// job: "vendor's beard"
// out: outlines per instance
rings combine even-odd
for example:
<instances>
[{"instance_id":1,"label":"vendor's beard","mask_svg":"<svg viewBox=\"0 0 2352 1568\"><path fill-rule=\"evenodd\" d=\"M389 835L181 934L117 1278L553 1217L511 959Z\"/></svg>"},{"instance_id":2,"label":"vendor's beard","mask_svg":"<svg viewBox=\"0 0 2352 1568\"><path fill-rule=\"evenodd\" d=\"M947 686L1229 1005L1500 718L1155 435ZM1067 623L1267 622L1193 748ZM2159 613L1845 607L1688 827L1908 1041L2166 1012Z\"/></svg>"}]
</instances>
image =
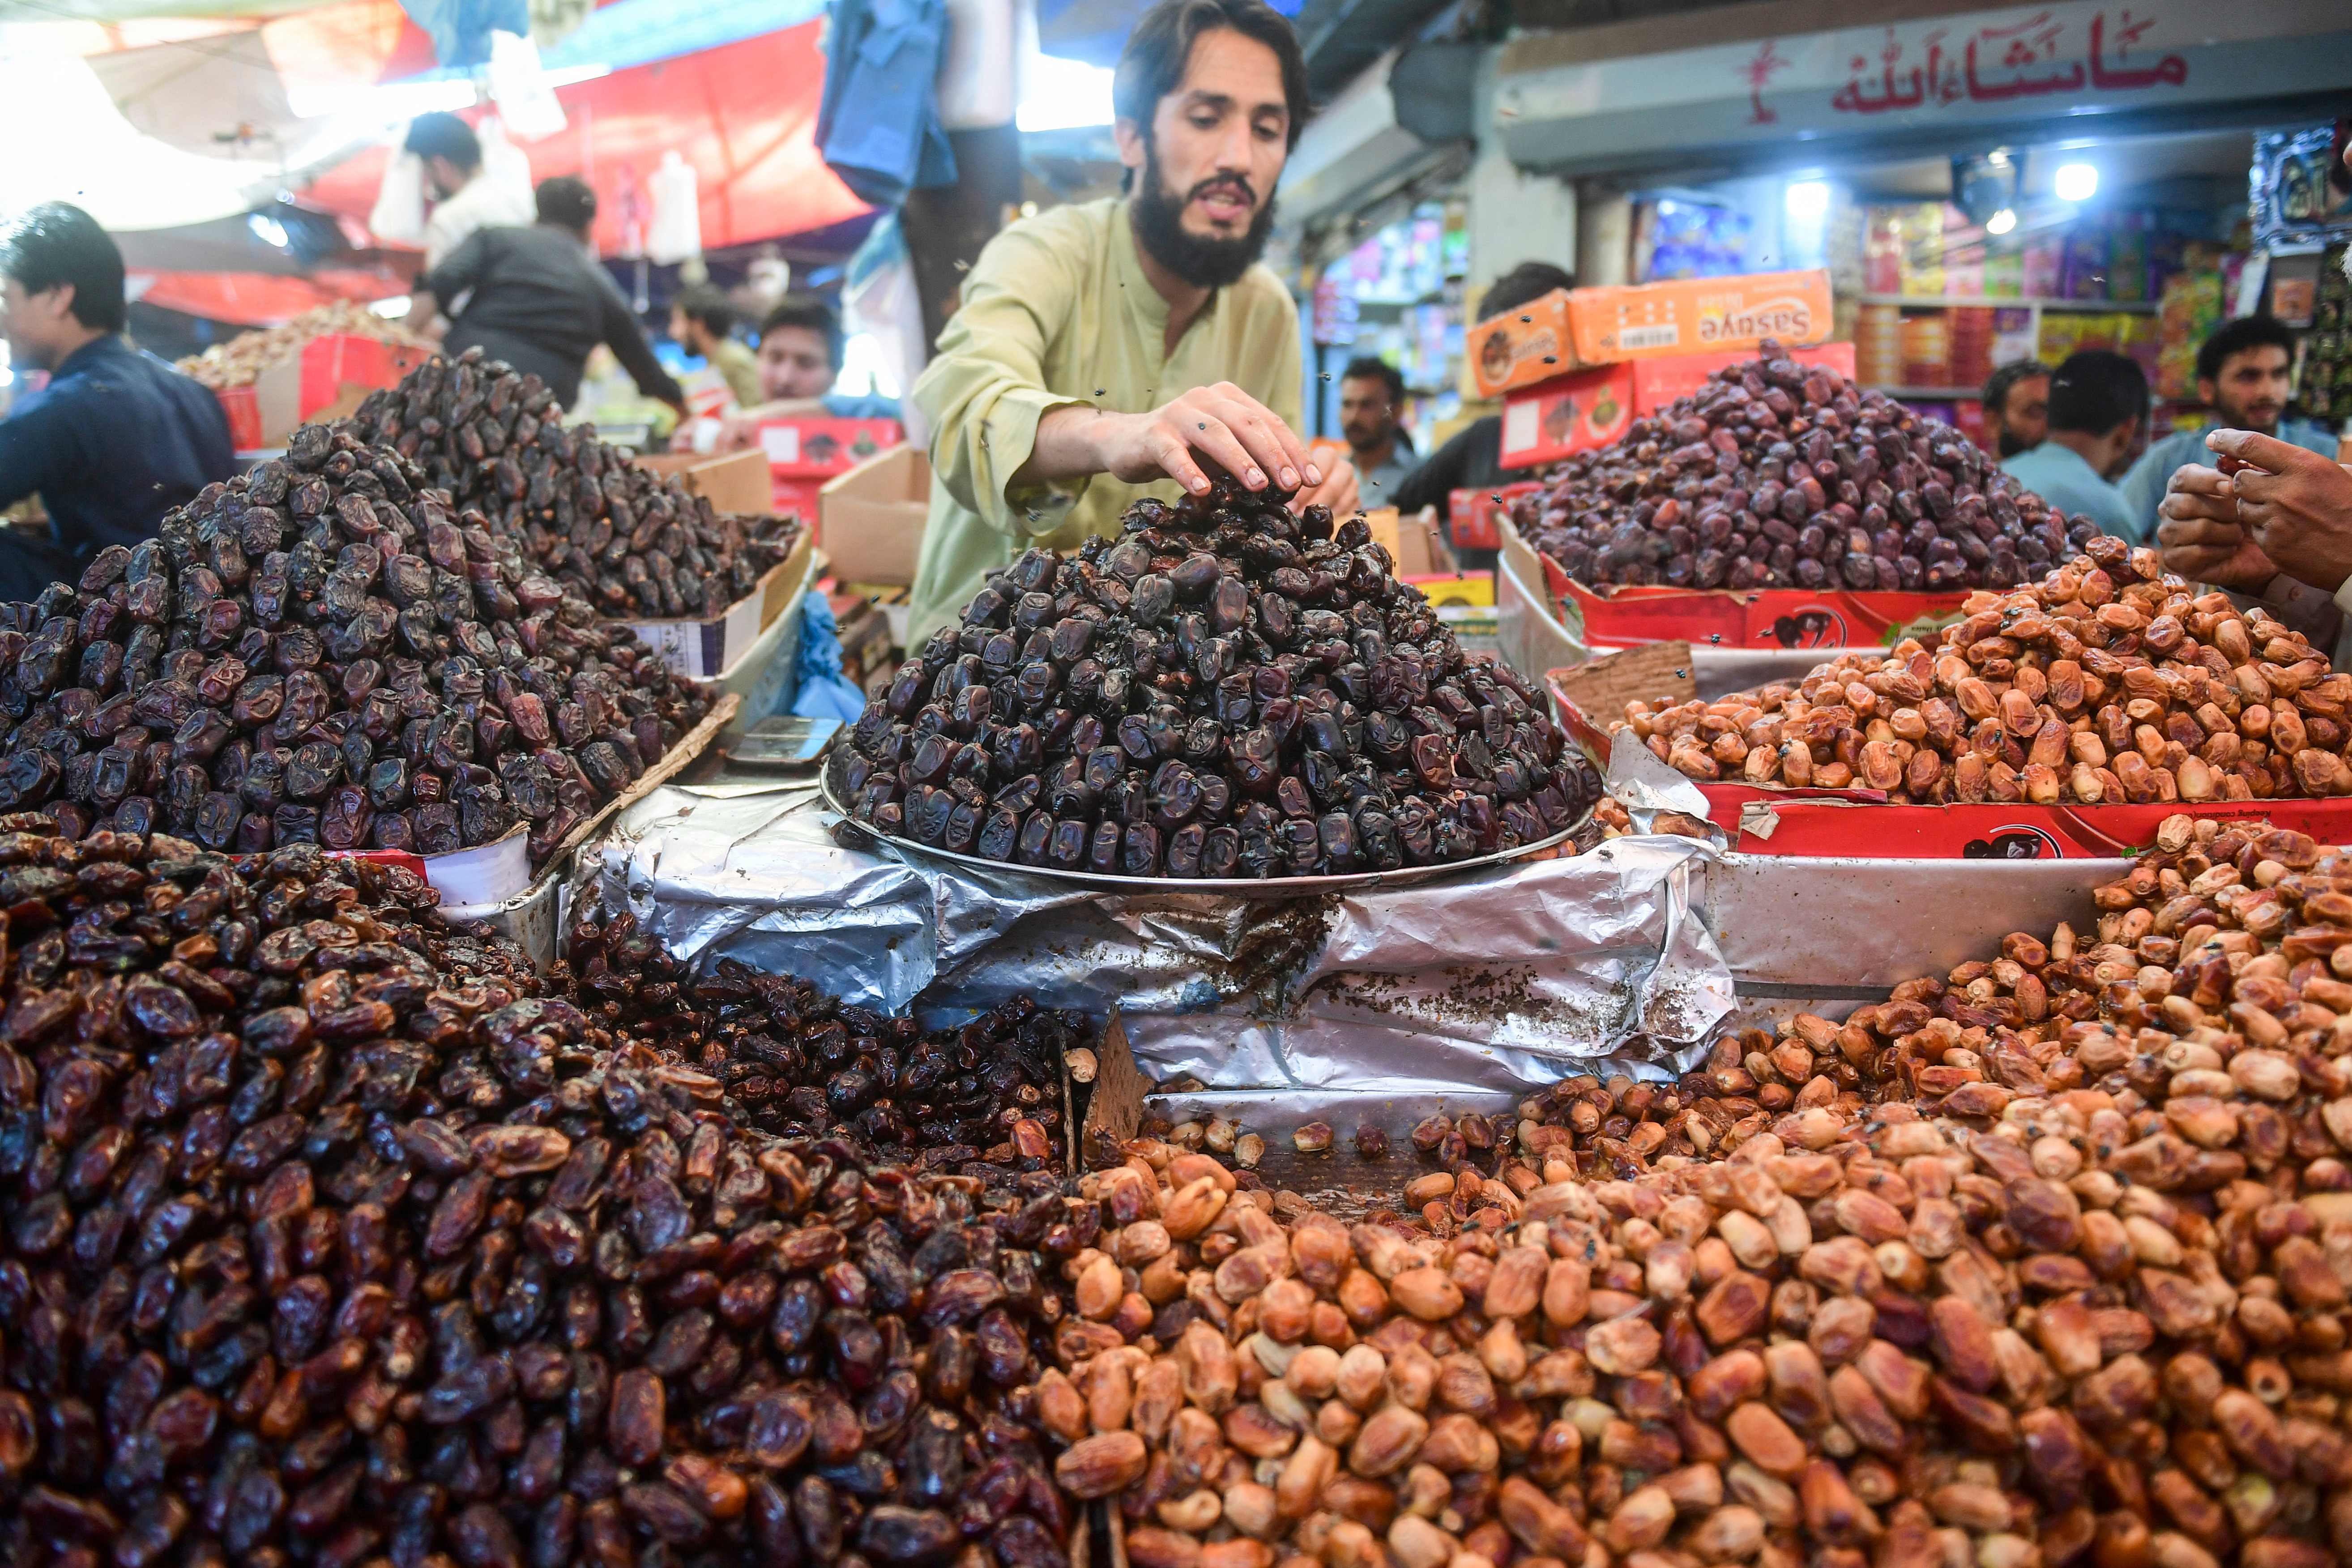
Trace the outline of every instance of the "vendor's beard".
<instances>
[{"instance_id":1,"label":"vendor's beard","mask_svg":"<svg viewBox=\"0 0 2352 1568\"><path fill-rule=\"evenodd\" d=\"M1276 205L1270 196L1257 211L1245 233L1231 237L1205 237L1185 230L1181 219L1191 199L1203 189L1233 182L1229 179L1205 180L1181 197L1167 190L1154 152L1147 146L1146 163L1131 204L1131 218L1139 241L1153 258L1190 286L1218 289L1234 283L1260 258L1267 243Z\"/></svg>"},{"instance_id":2,"label":"vendor's beard","mask_svg":"<svg viewBox=\"0 0 2352 1568\"><path fill-rule=\"evenodd\" d=\"M2019 455L2029 449L2028 444L2020 437L2006 428L1997 434L1997 445L2000 457L2006 458Z\"/></svg>"}]
</instances>

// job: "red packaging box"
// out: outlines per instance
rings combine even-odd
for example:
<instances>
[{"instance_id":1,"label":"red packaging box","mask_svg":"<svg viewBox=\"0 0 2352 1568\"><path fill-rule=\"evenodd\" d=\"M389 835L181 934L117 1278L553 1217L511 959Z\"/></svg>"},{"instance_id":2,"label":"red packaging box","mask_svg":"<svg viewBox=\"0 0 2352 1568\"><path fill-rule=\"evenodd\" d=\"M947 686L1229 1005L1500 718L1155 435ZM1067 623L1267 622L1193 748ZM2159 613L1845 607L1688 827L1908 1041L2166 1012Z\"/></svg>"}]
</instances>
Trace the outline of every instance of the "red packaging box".
<instances>
[{"instance_id":1,"label":"red packaging box","mask_svg":"<svg viewBox=\"0 0 2352 1568\"><path fill-rule=\"evenodd\" d=\"M352 405L368 391L393 387L410 371L437 353L432 348L394 345L360 335L337 333L312 339L301 350L299 415L305 422L349 399Z\"/></svg>"},{"instance_id":2,"label":"red packaging box","mask_svg":"<svg viewBox=\"0 0 2352 1568\"><path fill-rule=\"evenodd\" d=\"M1523 480L1498 489L1458 489L1449 492L1448 515L1453 545L1459 548L1498 550L1502 545L1501 520L1513 501L1521 495L1536 493L1543 488L1538 480Z\"/></svg>"},{"instance_id":3,"label":"red packaging box","mask_svg":"<svg viewBox=\"0 0 2352 1568\"><path fill-rule=\"evenodd\" d=\"M233 450L242 452L258 449L265 446L263 420L255 386L248 385L217 388L215 393L227 418Z\"/></svg>"},{"instance_id":4,"label":"red packaging box","mask_svg":"<svg viewBox=\"0 0 2352 1568\"><path fill-rule=\"evenodd\" d=\"M1739 349L1634 362L1633 366L1633 401L1636 415L1653 414L1678 398L1696 391L1717 370L1757 359L1753 349ZM1855 348L1852 342L1838 342L1789 351L1789 356L1799 363L1822 366L1852 381L1856 375Z\"/></svg>"},{"instance_id":5,"label":"red packaging box","mask_svg":"<svg viewBox=\"0 0 2352 1568\"><path fill-rule=\"evenodd\" d=\"M1577 372L1506 395L1498 459L1505 468L1520 468L1557 461L1574 453L1608 446L1624 435L1633 420L1634 366L1621 363Z\"/></svg>"},{"instance_id":6,"label":"red packaging box","mask_svg":"<svg viewBox=\"0 0 2352 1568\"><path fill-rule=\"evenodd\" d=\"M767 458L773 488L773 509L778 515L795 515L814 525L818 516L817 497L824 482L904 440L902 428L896 420L817 417L763 421L760 427L760 444Z\"/></svg>"}]
</instances>

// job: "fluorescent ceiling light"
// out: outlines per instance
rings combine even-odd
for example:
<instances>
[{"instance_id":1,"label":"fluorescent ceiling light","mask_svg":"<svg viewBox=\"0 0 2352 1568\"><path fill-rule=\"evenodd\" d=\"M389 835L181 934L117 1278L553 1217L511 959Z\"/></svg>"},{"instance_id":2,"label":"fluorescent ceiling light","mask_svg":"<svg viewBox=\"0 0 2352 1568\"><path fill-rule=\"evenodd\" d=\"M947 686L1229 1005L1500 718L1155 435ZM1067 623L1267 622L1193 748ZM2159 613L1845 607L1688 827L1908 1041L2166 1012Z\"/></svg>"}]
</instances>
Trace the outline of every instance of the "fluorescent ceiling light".
<instances>
[{"instance_id":1,"label":"fluorescent ceiling light","mask_svg":"<svg viewBox=\"0 0 2352 1568\"><path fill-rule=\"evenodd\" d=\"M370 312L387 320L396 320L407 316L412 310L413 299L408 295L396 295L373 302L369 307Z\"/></svg>"},{"instance_id":2,"label":"fluorescent ceiling light","mask_svg":"<svg viewBox=\"0 0 2352 1568\"><path fill-rule=\"evenodd\" d=\"M1024 132L1108 126L1114 121L1111 90L1113 73L1110 69L1057 57L1036 55L1025 61L1024 95L1016 111L1017 128Z\"/></svg>"},{"instance_id":3,"label":"fluorescent ceiling light","mask_svg":"<svg viewBox=\"0 0 2352 1568\"><path fill-rule=\"evenodd\" d=\"M1994 236L2006 235L2013 230L2017 224L2017 215L2013 208L2005 207L1996 212L1987 219L1984 226L1987 234Z\"/></svg>"},{"instance_id":4,"label":"fluorescent ceiling light","mask_svg":"<svg viewBox=\"0 0 2352 1568\"><path fill-rule=\"evenodd\" d=\"M601 79L611 74L612 67L603 64L591 64L547 70L542 73L541 81L546 88L553 89Z\"/></svg>"},{"instance_id":5,"label":"fluorescent ceiling light","mask_svg":"<svg viewBox=\"0 0 2352 1568\"><path fill-rule=\"evenodd\" d=\"M2056 169L2053 177L2053 191L2059 199L2074 203L2087 202L2096 192L2099 182L2099 171L2094 164L2083 163L2063 164Z\"/></svg>"},{"instance_id":6,"label":"fluorescent ceiling light","mask_svg":"<svg viewBox=\"0 0 2352 1568\"><path fill-rule=\"evenodd\" d=\"M255 236L269 245L281 249L287 248L289 242L289 233L281 222L265 214L256 212L247 216L247 226Z\"/></svg>"},{"instance_id":7,"label":"fluorescent ceiling light","mask_svg":"<svg viewBox=\"0 0 2352 1568\"><path fill-rule=\"evenodd\" d=\"M1831 202L1831 190L1827 182L1816 180L1792 181L1786 188L1785 205L1788 216L1801 220L1818 220L1826 215Z\"/></svg>"},{"instance_id":8,"label":"fluorescent ceiling light","mask_svg":"<svg viewBox=\"0 0 2352 1568\"><path fill-rule=\"evenodd\" d=\"M286 83L288 103L297 118L369 118L387 122L404 120L431 111L454 112L473 107L477 101L476 89L470 79L371 85Z\"/></svg>"}]
</instances>

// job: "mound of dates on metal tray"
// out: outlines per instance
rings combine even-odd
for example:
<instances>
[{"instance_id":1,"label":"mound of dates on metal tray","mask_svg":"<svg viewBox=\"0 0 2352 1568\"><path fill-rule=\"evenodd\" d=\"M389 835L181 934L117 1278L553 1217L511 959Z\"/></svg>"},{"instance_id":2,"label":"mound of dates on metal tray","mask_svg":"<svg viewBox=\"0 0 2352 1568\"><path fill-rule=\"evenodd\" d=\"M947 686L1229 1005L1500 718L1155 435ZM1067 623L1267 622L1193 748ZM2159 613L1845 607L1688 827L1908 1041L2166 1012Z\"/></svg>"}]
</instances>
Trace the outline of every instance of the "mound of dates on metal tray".
<instances>
[{"instance_id":1,"label":"mound of dates on metal tray","mask_svg":"<svg viewBox=\"0 0 2352 1568\"><path fill-rule=\"evenodd\" d=\"M1210 494L1172 505L1145 499L1128 511L1121 538L1092 538L1075 557L1033 549L975 595L960 626L939 631L856 723L843 780L853 814L884 833L992 859L1110 876L1265 879L1456 862L1547 837L1582 818L1600 794L1598 776L1548 717L1542 699L1497 662L1467 658L1418 590L1401 583L1360 517L1337 527L1320 506L1294 517L1281 498L1221 480Z\"/></svg>"},{"instance_id":2,"label":"mound of dates on metal tray","mask_svg":"<svg viewBox=\"0 0 2352 1568\"><path fill-rule=\"evenodd\" d=\"M447 490L459 507L479 509L498 532L516 540L532 563L574 590L603 614L645 618L713 617L752 591L762 574L791 553L799 530L794 521L720 515L673 477L641 468L586 429L567 429L552 395L541 381L473 348L453 362L436 358L410 373L396 387L370 394L348 425L367 443L392 447L421 465L431 486Z\"/></svg>"},{"instance_id":3,"label":"mound of dates on metal tray","mask_svg":"<svg viewBox=\"0 0 2352 1568\"><path fill-rule=\"evenodd\" d=\"M979 1160L1045 1169L1063 1126L1060 1084L1064 1054L1092 1043L1095 1032L1083 1013L1039 1008L1027 997L1014 998L957 1027L925 1030L913 1021L845 1005L791 975L759 973L733 958L721 958L700 978L635 926L634 916L586 910L573 922L568 939L568 966L584 1001L609 1005L608 1015L713 1074L726 1088L728 1110L744 1125L798 1138L836 1130L928 1169L957 1168Z\"/></svg>"},{"instance_id":4,"label":"mound of dates on metal tray","mask_svg":"<svg viewBox=\"0 0 2352 1568\"><path fill-rule=\"evenodd\" d=\"M436 854L495 841L527 821L534 863L674 744L709 705L621 626L604 622L492 534L478 511L456 512L411 462L320 426L297 430L287 452L166 515L155 541L102 550L75 585L53 584L37 602L0 607L0 710L11 721L0 777L0 810L41 807L71 837L100 826L135 834L161 827L216 850L257 851L295 842Z\"/></svg>"},{"instance_id":5,"label":"mound of dates on metal tray","mask_svg":"<svg viewBox=\"0 0 2352 1568\"><path fill-rule=\"evenodd\" d=\"M2097 531L2087 517L2070 520L2002 473L1994 459L1958 431L1820 367L1799 364L1768 339L1759 360L1719 370L1699 391L1637 421L1617 444L1571 457L1549 474L1544 489L1516 501L1514 521L1529 542L1580 583L1739 589L1771 587L1931 592L2016 585L2035 579Z\"/></svg>"},{"instance_id":6,"label":"mound of dates on metal tray","mask_svg":"<svg viewBox=\"0 0 2352 1568\"><path fill-rule=\"evenodd\" d=\"M718 1079L543 994L520 948L446 921L410 874L299 847L227 858L163 835L52 838L46 818L0 818L0 1559L20 1568L187 1565L670 1565L944 1563L1063 1568L1069 1514L1010 1397L1048 1357L1050 1276L1037 1249L1066 1213L1052 1174L919 1174L883 1163L849 1141L772 1138L723 1114Z\"/></svg>"}]
</instances>

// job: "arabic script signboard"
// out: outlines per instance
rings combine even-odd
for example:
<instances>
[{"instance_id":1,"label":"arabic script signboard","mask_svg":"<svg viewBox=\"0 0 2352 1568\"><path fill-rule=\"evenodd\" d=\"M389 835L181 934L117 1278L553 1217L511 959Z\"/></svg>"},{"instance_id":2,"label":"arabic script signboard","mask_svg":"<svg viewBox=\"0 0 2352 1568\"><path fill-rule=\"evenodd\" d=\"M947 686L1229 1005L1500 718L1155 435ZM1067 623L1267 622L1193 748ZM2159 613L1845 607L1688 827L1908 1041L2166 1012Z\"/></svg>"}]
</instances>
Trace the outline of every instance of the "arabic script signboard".
<instances>
[{"instance_id":1,"label":"arabic script signboard","mask_svg":"<svg viewBox=\"0 0 2352 1568\"><path fill-rule=\"evenodd\" d=\"M1748 142L1884 137L1890 132L2027 121L2044 127L2058 118L2336 91L2352 78L2352 4L2345 0L2237 0L2225 32L2217 32L2211 0L2068 1L1734 43L1647 56L1551 65L1497 79L1496 119L1514 159L1534 167L1598 166L1630 154Z\"/></svg>"}]
</instances>

